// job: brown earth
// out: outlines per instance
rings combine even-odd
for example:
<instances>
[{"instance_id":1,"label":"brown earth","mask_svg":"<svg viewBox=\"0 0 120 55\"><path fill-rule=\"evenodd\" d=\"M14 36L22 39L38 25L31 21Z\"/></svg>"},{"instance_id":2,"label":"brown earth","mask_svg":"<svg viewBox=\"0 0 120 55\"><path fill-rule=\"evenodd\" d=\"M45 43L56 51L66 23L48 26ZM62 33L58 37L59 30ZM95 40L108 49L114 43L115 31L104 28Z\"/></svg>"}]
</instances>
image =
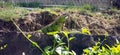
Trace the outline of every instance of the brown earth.
<instances>
[{"instance_id":1,"label":"brown earth","mask_svg":"<svg viewBox=\"0 0 120 55\"><path fill-rule=\"evenodd\" d=\"M114 11L104 11L93 13L85 13L77 11L65 11L67 12L55 11L59 14L57 15L53 14L47 11L43 11L45 12L32 12L28 14L26 14L24 18L16 19L14 20L21 29L26 32L30 32L38 30L49 24L55 20L57 16L58 17L60 15L65 13L69 15L69 19L67 19L63 26L63 29L61 30L76 30L80 31L82 27L85 27L89 29L92 34L105 34L107 32L111 35L119 35L120 33L120 12ZM10 32L13 31L18 31L14 24L13 25L12 21L6 21L0 20L0 31L6 31Z\"/></svg>"},{"instance_id":2,"label":"brown earth","mask_svg":"<svg viewBox=\"0 0 120 55\"><path fill-rule=\"evenodd\" d=\"M67 12L55 11L59 14L57 15L49 13L51 12L44 11L46 12L40 12L42 13L36 12L32 12L28 14L26 14L24 18L16 19L14 19L14 20L21 29L27 33L24 34L30 34L34 37L31 37L31 41L32 40L38 43L41 48L43 48L47 46L52 46L53 44L53 40L54 38L50 36L45 34L46 33L35 33L32 31L38 30L49 24L55 20L58 16L65 13L69 15L69 19L64 23L62 31L63 30L77 30L81 31L82 26L83 27L87 27L86 28L90 29L91 33L94 34L101 33L99 34L104 34L106 31L109 32L110 36L107 37L105 41L102 41L106 38L105 37L104 35L87 35L75 33L71 33L67 36L71 37L74 36L75 38L70 43L70 50L74 50L77 54L78 55L80 55L83 51L83 49L96 45L94 44L99 41L104 43L102 45L108 44L110 46L114 46L112 45L116 44L116 40L117 38L119 42L120 41L120 37L118 36L111 36L114 35L119 35L120 33L120 17L120 13L115 11L106 11L95 13L94 15L85 13L69 11ZM6 21L0 20L0 47L6 44L7 44L7 47L5 49L1 50L0 51L0 55L21 55L22 52L25 52L26 54L27 55L40 55L41 53L40 51L32 46L31 47L31 43L20 33L12 22L13 21ZM63 40L66 44L67 43L66 39L63 34L58 34L62 37L64 37ZM11 50L12 48L12 52Z\"/></svg>"}]
</instances>

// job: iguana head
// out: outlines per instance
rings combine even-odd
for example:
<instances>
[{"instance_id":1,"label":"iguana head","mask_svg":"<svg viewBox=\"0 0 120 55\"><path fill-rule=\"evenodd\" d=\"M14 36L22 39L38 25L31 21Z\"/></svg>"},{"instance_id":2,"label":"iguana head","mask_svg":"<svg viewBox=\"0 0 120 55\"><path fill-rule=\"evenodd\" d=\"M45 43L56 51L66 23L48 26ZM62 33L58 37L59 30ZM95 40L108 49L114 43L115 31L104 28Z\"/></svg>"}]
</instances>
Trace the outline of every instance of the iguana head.
<instances>
[{"instance_id":1,"label":"iguana head","mask_svg":"<svg viewBox=\"0 0 120 55\"><path fill-rule=\"evenodd\" d=\"M62 16L58 17L57 22L62 23L68 19L68 15L63 15L65 14L61 15Z\"/></svg>"}]
</instances>

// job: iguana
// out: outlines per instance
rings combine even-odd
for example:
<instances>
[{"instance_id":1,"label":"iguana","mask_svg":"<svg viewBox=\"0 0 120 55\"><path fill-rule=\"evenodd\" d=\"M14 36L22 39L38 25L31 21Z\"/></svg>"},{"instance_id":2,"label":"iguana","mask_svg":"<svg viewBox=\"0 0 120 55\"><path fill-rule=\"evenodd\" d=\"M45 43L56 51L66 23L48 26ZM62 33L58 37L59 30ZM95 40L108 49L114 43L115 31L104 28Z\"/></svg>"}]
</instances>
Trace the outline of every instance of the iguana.
<instances>
[{"instance_id":1,"label":"iguana","mask_svg":"<svg viewBox=\"0 0 120 55\"><path fill-rule=\"evenodd\" d=\"M40 30L37 30L37 32L41 32L45 33L57 31L60 31L62 27L62 25L66 20L68 17L67 15L61 15L61 16L56 19L56 20L44 27Z\"/></svg>"}]
</instances>

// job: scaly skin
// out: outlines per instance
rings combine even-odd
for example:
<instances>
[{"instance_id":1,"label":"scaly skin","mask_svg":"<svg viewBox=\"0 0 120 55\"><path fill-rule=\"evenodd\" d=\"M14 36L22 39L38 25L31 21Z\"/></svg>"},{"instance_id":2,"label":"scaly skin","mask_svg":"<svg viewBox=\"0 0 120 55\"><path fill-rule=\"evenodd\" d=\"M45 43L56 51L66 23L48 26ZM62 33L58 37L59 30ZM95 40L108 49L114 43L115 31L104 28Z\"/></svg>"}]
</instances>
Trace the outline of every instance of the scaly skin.
<instances>
[{"instance_id":1,"label":"scaly skin","mask_svg":"<svg viewBox=\"0 0 120 55\"><path fill-rule=\"evenodd\" d=\"M67 15L63 15L59 17L53 22L44 27L40 30L37 31L39 32L48 33L49 32L60 31L62 27L62 25L66 20L68 17Z\"/></svg>"}]
</instances>

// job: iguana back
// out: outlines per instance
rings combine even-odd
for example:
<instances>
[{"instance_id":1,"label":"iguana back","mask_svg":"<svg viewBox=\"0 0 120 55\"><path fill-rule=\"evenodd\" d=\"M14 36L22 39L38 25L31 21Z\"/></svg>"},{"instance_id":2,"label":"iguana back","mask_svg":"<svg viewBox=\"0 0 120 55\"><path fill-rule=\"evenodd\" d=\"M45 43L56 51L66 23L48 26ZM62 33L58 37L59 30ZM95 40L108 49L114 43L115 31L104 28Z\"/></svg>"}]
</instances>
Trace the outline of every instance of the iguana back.
<instances>
[{"instance_id":1,"label":"iguana back","mask_svg":"<svg viewBox=\"0 0 120 55\"><path fill-rule=\"evenodd\" d=\"M59 17L53 22L42 28L41 31L44 33L57 31L60 31L62 27L62 25L66 20L68 17L67 15L62 15Z\"/></svg>"}]
</instances>

